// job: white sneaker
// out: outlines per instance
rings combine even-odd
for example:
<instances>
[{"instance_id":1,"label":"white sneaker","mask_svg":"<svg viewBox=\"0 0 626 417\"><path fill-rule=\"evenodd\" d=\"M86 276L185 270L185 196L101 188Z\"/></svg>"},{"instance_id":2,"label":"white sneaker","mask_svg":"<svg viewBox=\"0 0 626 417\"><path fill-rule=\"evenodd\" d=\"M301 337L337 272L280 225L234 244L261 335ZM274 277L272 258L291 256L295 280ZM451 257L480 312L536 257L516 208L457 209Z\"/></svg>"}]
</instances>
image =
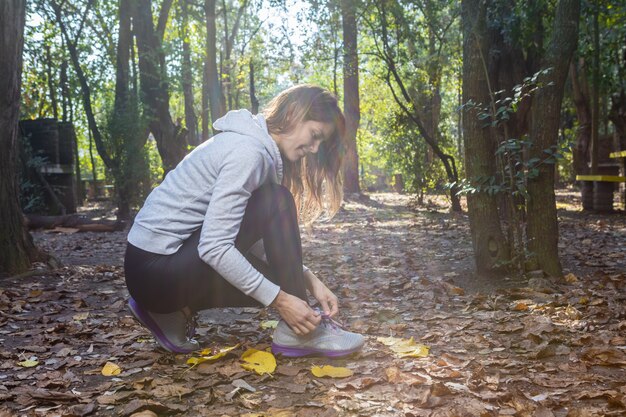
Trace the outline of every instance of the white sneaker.
<instances>
[{"instance_id":1,"label":"white sneaker","mask_svg":"<svg viewBox=\"0 0 626 417\"><path fill-rule=\"evenodd\" d=\"M273 342L271 348L273 353L289 357L298 357L310 355L320 355L328 357L339 357L351 354L358 351L363 347L365 340L363 336L359 334L350 332L342 329L340 324L333 320L328 316L322 314L322 321L318 327L313 331L306 335L296 335L287 323L282 320L278 323L273 335Z\"/></svg>"}]
</instances>

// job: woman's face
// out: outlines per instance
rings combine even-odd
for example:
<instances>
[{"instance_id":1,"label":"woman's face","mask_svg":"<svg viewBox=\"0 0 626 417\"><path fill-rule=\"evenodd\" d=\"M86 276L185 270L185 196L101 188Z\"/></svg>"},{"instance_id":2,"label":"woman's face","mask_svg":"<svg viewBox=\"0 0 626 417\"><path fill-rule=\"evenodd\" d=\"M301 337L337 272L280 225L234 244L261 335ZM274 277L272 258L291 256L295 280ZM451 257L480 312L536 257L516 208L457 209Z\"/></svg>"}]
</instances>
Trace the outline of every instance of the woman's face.
<instances>
[{"instance_id":1,"label":"woman's face","mask_svg":"<svg viewBox=\"0 0 626 417\"><path fill-rule=\"evenodd\" d=\"M309 120L296 125L290 132L272 135L282 154L291 162L296 162L305 156L310 153L315 154L319 149L320 144L332 135L334 128L333 124L329 123Z\"/></svg>"}]
</instances>

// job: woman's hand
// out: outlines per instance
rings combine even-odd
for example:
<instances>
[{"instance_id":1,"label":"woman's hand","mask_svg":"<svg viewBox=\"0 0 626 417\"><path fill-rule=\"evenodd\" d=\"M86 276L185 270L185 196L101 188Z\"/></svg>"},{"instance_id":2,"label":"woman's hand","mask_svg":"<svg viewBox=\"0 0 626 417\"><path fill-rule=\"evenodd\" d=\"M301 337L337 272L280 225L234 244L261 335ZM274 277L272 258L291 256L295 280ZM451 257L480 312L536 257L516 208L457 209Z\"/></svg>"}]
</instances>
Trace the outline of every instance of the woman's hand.
<instances>
[{"instance_id":1,"label":"woman's hand","mask_svg":"<svg viewBox=\"0 0 626 417\"><path fill-rule=\"evenodd\" d=\"M314 274L309 270L305 272L305 280L309 291L320 304L325 314L331 317L333 317L339 312L338 299L332 291Z\"/></svg>"},{"instance_id":2,"label":"woman's hand","mask_svg":"<svg viewBox=\"0 0 626 417\"><path fill-rule=\"evenodd\" d=\"M278 295L271 305L277 309L280 315L297 335L305 335L314 330L321 323L321 317L309 306L307 302L297 297L280 290Z\"/></svg>"}]
</instances>

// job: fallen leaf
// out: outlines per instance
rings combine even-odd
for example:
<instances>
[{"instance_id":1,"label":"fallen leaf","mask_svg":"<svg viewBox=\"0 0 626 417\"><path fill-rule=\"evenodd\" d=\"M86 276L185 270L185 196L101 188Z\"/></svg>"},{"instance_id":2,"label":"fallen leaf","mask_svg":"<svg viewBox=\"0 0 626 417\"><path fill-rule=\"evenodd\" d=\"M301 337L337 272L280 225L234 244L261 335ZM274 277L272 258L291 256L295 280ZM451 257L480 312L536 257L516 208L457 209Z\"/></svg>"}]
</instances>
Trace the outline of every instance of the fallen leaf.
<instances>
[{"instance_id":1,"label":"fallen leaf","mask_svg":"<svg viewBox=\"0 0 626 417\"><path fill-rule=\"evenodd\" d=\"M145 410L135 413L134 413L129 417L158 417L158 415L152 411L150 410Z\"/></svg>"},{"instance_id":2,"label":"fallen leaf","mask_svg":"<svg viewBox=\"0 0 626 417\"><path fill-rule=\"evenodd\" d=\"M242 355L241 359L246 363L241 363L241 367L249 371L253 371L260 375L273 373L277 366L275 357L271 353L254 349L249 349Z\"/></svg>"},{"instance_id":3,"label":"fallen leaf","mask_svg":"<svg viewBox=\"0 0 626 417\"><path fill-rule=\"evenodd\" d=\"M406 384L411 386L425 383L427 380L424 378L402 371L396 367L391 367L384 370L388 381L394 384Z\"/></svg>"},{"instance_id":4,"label":"fallen leaf","mask_svg":"<svg viewBox=\"0 0 626 417\"><path fill-rule=\"evenodd\" d=\"M34 367L38 365L39 363L39 361L33 359L29 359L19 362L18 361L18 365L24 367Z\"/></svg>"},{"instance_id":5,"label":"fallen leaf","mask_svg":"<svg viewBox=\"0 0 626 417\"><path fill-rule=\"evenodd\" d=\"M101 374L105 376L115 376L120 374L121 372L121 368L117 365L111 362L107 362L104 366L101 371Z\"/></svg>"},{"instance_id":6,"label":"fallen leaf","mask_svg":"<svg viewBox=\"0 0 626 417\"><path fill-rule=\"evenodd\" d=\"M421 344L416 343L412 336L410 339L406 339L391 337L380 337L376 340L387 346L399 357L426 357L429 353L429 347Z\"/></svg>"},{"instance_id":7,"label":"fallen leaf","mask_svg":"<svg viewBox=\"0 0 626 417\"><path fill-rule=\"evenodd\" d=\"M81 321L86 320L89 316L89 312L84 312L82 313L78 313L73 316L73 320L76 321Z\"/></svg>"},{"instance_id":8,"label":"fallen leaf","mask_svg":"<svg viewBox=\"0 0 626 417\"><path fill-rule=\"evenodd\" d=\"M321 366L323 367L317 366L313 366L311 369L312 374L317 377L325 377L327 376L333 378L343 378L348 377L353 375L353 373L350 369L343 367L336 367L328 365Z\"/></svg>"},{"instance_id":9,"label":"fallen leaf","mask_svg":"<svg viewBox=\"0 0 626 417\"><path fill-rule=\"evenodd\" d=\"M208 361L215 361L227 355L231 351L239 347L239 344L234 346L221 349L215 353L212 349L206 349L202 351L200 357L192 357L188 359L186 363L191 366L195 366L201 363Z\"/></svg>"},{"instance_id":10,"label":"fallen leaf","mask_svg":"<svg viewBox=\"0 0 626 417\"><path fill-rule=\"evenodd\" d=\"M260 327L263 329L273 329L277 327L278 323L278 321L276 320L268 320L260 323Z\"/></svg>"}]
</instances>

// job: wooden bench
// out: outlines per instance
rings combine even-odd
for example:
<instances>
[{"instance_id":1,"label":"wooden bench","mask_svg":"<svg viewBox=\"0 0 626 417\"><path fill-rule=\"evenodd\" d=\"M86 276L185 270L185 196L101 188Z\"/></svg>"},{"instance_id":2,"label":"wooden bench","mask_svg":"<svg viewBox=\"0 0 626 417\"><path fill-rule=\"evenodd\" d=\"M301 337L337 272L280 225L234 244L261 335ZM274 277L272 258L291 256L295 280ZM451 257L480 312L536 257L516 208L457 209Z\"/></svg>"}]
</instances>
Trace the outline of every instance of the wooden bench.
<instances>
[{"instance_id":1,"label":"wooden bench","mask_svg":"<svg viewBox=\"0 0 626 417\"><path fill-rule=\"evenodd\" d=\"M600 212L609 212L613 211L613 194L616 183L626 182L626 177L613 175L577 175L576 180L582 182L582 196L583 210L592 210Z\"/></svg>"}]
</instances>

